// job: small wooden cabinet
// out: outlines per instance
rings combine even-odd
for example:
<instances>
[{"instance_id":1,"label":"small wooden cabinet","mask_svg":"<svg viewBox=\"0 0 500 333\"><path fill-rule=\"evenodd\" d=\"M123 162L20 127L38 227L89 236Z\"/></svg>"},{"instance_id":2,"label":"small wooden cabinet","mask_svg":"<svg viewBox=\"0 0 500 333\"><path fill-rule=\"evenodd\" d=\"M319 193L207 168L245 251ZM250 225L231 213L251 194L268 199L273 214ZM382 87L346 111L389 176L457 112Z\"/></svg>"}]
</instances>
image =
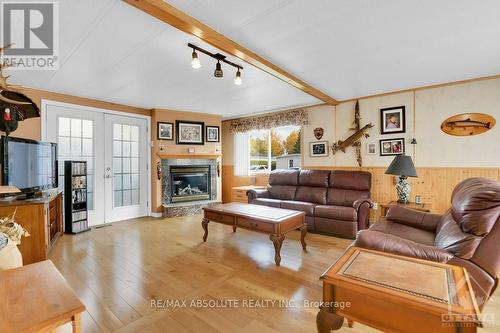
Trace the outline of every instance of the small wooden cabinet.
<instances>
[{"instance_id":1,"label":"small wooden cabinet","mask_svg":"<svg viewBox=\"0 0 500 333\"><path fill-rule=\"evenodd\" d=\"M264 189L267 187L265 186L255 186L249 185L251 186L242 186L234 187L232 188L231 199L232 202L236 202L247 203L248 201L246 193L249 189Z\"/></svg>"},{"instance_id":2,"label":"small wooden cabinet","mask_svg":"<svg viewBox=\"0 0 500 333\"><path fill-rule=\"evenodd\" d=\"M15 220L29 232L30 236L22 238L21 243L18 247L23 257L23 265L25 265L41 261L46 260L49 251L63 231L62 222L62 192L57 192L49 196L25 200L20 200L0 201L0 217L9 216L15 212Z\"/></svg>"}]
</instances>

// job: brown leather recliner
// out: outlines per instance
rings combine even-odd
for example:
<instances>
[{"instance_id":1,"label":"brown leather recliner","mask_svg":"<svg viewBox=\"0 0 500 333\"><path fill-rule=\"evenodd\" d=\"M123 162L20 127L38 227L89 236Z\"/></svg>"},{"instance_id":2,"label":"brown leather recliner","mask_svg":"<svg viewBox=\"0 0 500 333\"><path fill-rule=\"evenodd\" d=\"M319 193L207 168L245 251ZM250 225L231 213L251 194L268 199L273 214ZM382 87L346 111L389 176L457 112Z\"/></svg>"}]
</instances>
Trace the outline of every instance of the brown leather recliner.
<instances>
[{"instance_id":1,"label":"brown leather recliner","mask_svg":"<svg viewBox=\"0 0 500 333\"><path fill-rule=\"evenodd\" d=\"M371 174L367 172L351 171L305 170L276 170L270 173L268 189L262 190L249 190L247 194L249 203L288 209L306 212L306 220L309 231L332 234L350 238L354 238L358 230L362 230L368 227L369 210L372 204L370 200Z\"/></svg>"},{"instance_id":2,"label":"brown leather recliner","mask_svg":"<svg viewBox=\"0 0 500 333\"><path fill-rule=\"evenodd\" d=\"M500 183L482 178L470 178L457 185L452 194L452 206L444 215L435 215L398 207L394 207L389 210L385 218L375 223L367 230L361 231L352 245L386 252L465 267L471 277L471 281L480 307L481 308L497 286L500 272Z\"/></svg>"}]
</instances>

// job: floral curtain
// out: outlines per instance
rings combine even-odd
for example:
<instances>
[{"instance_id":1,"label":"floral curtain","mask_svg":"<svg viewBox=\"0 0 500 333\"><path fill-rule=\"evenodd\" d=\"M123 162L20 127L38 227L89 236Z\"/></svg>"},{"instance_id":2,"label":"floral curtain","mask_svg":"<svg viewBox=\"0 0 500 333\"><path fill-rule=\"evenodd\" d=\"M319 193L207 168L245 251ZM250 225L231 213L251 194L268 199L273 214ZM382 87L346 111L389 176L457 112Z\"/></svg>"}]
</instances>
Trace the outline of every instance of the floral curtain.
<instances>
[{"instance_id":1,"label":"floral curtain","mask_svg":"<svg viewBox=\"0 0 500 333\"><path fill-rule=\"evenodd\" d=\"M238 133L247 132L252 130L267 129L284 126L299 126L308 124L308 114L306 110L302 109L294 110L275 113L267 115L258 116L232 120L230 124L231 132L234 133Z\"/></svg>"}]
</instances>

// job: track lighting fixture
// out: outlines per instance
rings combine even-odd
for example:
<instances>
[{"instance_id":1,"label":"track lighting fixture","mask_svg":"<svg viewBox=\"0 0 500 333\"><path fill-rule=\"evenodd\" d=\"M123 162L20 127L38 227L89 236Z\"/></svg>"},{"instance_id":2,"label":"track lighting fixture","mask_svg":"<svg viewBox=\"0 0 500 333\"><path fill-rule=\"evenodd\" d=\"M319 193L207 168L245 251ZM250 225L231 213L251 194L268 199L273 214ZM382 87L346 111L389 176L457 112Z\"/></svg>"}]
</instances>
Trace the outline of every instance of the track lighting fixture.
<instances>
[{"instance_id":1,"label":"track lighting fixture","mask_svg":"<svg viewBox=\"0 0 500 333\"><path fill-rule=\"evenodd\" d=\"M192 59L191 64L192 68L197 69L201 67L201 63L200 62L197 54L195 50L193 49L192 55Z\"/></svg>"},{"instance_id":2,"label":"track lighting fixture","mask_svg":"<svg viewBox=\"0 0 500 333\"><path fill-rule=\"evenodd\" d=\"M237 85L241 85L242 84L241 73L239 69L239 67L236 74L236 75L234 79L234 83Z\"/></svg>"},{"instance_id":3,"label":"track lighting fixture","mask_svg":"<svg viewBox=\"0 0 500 333\"><path fill-rule=\"evenodd\" d=\"M237 70L236 75L233 82L237 85L242 85L241 71L243 70L243 67L228 60L227 60L225 55L218 53L212 53L197 46L188 42L187 46L193 50L192 55L192 59L191 64L194 69L197 69L201 67L201 64L196 51L198 51L211 57L217 60L216 67L214 73L214 77L219 78L223 78L223 73L221 61L236 68Z\"/></svg>"},{"instance_id":4,"label":"track lighting fixture","mask_svg":"<svg viewBox=\"0 0 500 333\"><path fill-rule=\"evenodd\" d=\"M218 59L216 66L216 68L214 72L214 77L218 78L222 78L223 77L223 73L221 65L219 60Z\"/></svg>"}]
</instances>

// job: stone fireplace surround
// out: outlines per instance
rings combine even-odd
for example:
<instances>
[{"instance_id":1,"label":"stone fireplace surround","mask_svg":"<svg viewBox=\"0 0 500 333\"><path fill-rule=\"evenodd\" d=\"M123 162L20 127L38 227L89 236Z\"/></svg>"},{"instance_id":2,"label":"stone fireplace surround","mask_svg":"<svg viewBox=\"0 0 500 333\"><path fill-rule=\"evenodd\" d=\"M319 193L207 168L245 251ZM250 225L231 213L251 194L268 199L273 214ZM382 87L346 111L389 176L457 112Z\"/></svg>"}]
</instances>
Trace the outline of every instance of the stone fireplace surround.
<instances>
[{"instance_id":1,"label":"stone fireplace surround","mask_svg":"<svg viewBox=\"0 0 500 333\"><path fill-rule=\"evenodd\" d=\"M168 158L161 160L162 170L162 194L163 216L166 217L171 217L196 214L201 212L202 208L208 206L221 203L217 201L217 159L195 158ZM171 201L171 197L172 189L170 169L171 166L210 166L210 197L208 200L192 201L173 203Z\"/></svg>"}]
</instances>

